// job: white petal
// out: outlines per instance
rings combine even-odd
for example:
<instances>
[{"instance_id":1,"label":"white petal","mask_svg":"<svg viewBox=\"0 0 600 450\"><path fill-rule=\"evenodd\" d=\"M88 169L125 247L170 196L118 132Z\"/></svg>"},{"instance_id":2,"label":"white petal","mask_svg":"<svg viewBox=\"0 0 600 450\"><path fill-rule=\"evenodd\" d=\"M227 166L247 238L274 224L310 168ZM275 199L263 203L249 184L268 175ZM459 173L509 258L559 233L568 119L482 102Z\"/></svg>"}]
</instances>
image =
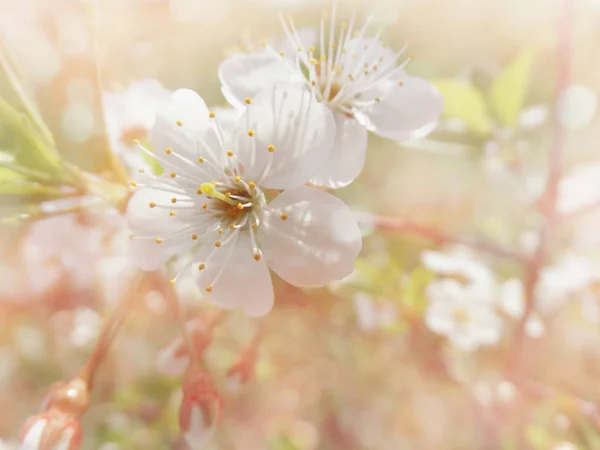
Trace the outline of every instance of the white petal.
<instances>
[{"instance_id":1,"label":"white petal","mask_svg":"<svg viewBox=\"0 0 600 450\"><path fill-rule=\"evenodd\" d=\"M370 130L381 136L398 141L422 137L424 132L431 131L432 127L438 120L443 108L443 98L437 89L431 84L422 78L411 76L406 76L402 79L403 85L398 87L398 81L384 80L377 83L368 95L381 98L381 102L376 102L368 109L362 112L357 112L356 118Z\"/></svg>"},{"instance_id":2,"label":"white petal","mask_svg":"<svg viewBox=\"0 0 600 450\"><path fill-rule=\"evenodd\" d=\"M235 127L238 122L240 117L243 113L243 111L232 107L216 107L210 109L215 115L216 120L223 131L227 135L233 135Z\"/></svg>"},{"instance_id":3,"label":"white petal","mask_svg":"<svg viewBox=\"0 0 600 450\"><path fill-rule=\"evenodd\" d=\"M201 248L194 258L195 263L193 267L196 283L203 293L205 298L216 305L229 309L242 308L247 315L254 317L261 316L267 313L273 306L274 296L270 273L264 260L256 261L249 238L245 235L240 234L235 241L215 250L212 245ZM201 270L196 269L200 263L205 264L205 268ZM210 285L213 290L209 293L204 289ZM222 270L222 275L218 275ZM212 257L208 256L212 253Z\"/></svg>"},{"instance_id":4,"label":"white petal","mask_svg":"<svg viewBox=\"0 0 600 450\"><path fill-rule=\"evenodd\" d=\"M205 423L202 411L199 406L192 406L189 428L187 432L184 435L186 441L191 449L198 449L203 448L210 438L214 429L213 424Z\"/></svg>"},{"instance_id":5,"label":"white petal","mask_svg":"<svg viewBox=\"0 0 600 450\"><path fill-rule=\"evenodd\" d=\"M181 89L174 92L169 101L158 107L155 123L151 135L152 142L155 153L160 154L167 148L171 148L176 152L195 162L197 155L197 138L210 128L209 110L201 97L193 91L186 89Z\"/></svg>"},{"instance_id":6,"label":"white petal","mask_svg":"<svg viewBox=\"0 0 600 450\"><path fill-rule=\"evenodd\" d=\"M43 432L46 425L47 421L42 419L36 421L34 425L30 428L23 439L22 444L21 442L20 450L35 450L39 448Z\"/></svg>"},{"instance_id":7,"label":"white petal","mask_svg":"<svg viewBox=\"0 0 600 450\"><path fill-rule=\"evenodd\" d=\"M238 123L236 140L236 147L240 153L239 158L245 169L245 177L266 188L283 189L304 184L325 162L333 146L336 127L333 113L325 106L314 99L311 94L302 88L292 88L274 87L262 91L253 99L252 104ZM254 136L248 136L248 128L252 129Z\"/></svg>"},{"instance_id":8,"label":"white petal","mask_svg":"<svg viewBox=\"0 0 600 450\"><path fill-rule=\"evenodd\" d=\"M149 188L145 188L136 192L129 201L126 215L129 227L134 234L134 238L130 241L129 255L133 262L143 270L156 270L170 258L192 247L191 235L194 231L190 230L188 234L175 238L168 238L169 235L182 229L187 225L180 220L180 216L170 216L168 209L158 207L158 205L165 205L170 204L173 194ZM149 202L156 202L156 207L150 209ZM156 238L164 239L161 244L157 243Z\"/></svg>"},{"instance_id":9,"label":"white petal","mask_svg":"<svg viewBox=\"0 0 600 450\"><path fill-rule=\"evenodd\" d=\"M271 269L288 282L297 286L323 286L332 281L341 279L347 276L354 270L355 260L362 247L360 230L349 208L339 199L319 189L302 186L285 191L269 204L263 218L263 222L259 228L259 236L262 249ZM287 220L281 220L282 213L287 214Z\"/></svg>"},{"instance_id":10,"label":"white petal","mask_svg":"<svg viewBox=\"0 0 600 450\"><path fill-rule=\"evenodd\" d=\"M344 114L335 111L334 115L336 122L336 135L333 148L325 164L318 169L317 173L310 181L316 185L322 186L335 189L346 186L356 179L361 172L364 165L367 146L367 130L353 118L348 117Z\"/></svg>"},{"instance_id":11,"label":"white petal","mask_svg":"<svg viewBox=\"0 0 600 450\"><path fill-rule=\"evenodd\" d=\"M304 76L297 66L286 59L274 55L266 51L260 53L248 54L237 54L230 57L221 63L218 70L219 79L222 85L222 94L233 107L245 107L244 98L253 98L260 90L277 85L304 85Z\"/></svg>"},{"instance_id":12,"label":"white petal","mask_svg":"<svg viewBox=\"0 0 600 450\"><path fill-rule=\"evenodd\" d=\"M184 225L181 220L181 216L170 216L170 212L167 206L172 205L171 198L175 197L181 200L189 198L182 194L167 192L152 188L142 188L135 192L128 202L126 216L127 222L130 229L135 235L141 235L159 237L163 236L176 230ZM150 207L151 202L155 203L156 207Z\"/></svg>"},{"instance_id":13,"label":"white petal","mask_svg":"<svg viewBox=\"0 0 600 450\"><path fill-rule=\"evenodd\" d=\"M508 315L514 318L519 318L522 316L524 309L524 294L522 281L518 279L509 279L502 284L500 288L499 298L500 306Z\"/></svg>"}]
</instances>

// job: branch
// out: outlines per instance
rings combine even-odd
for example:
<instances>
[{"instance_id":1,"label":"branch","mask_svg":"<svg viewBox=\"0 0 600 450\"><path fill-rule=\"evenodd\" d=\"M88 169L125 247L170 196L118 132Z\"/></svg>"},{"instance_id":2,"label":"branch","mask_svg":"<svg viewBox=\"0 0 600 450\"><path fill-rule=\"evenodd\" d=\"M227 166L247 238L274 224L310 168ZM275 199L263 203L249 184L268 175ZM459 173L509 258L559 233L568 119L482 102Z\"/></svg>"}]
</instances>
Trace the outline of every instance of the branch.
<instances>
[{"instance_id":1,"label":"branch","mask_svg":"<svg viewBox=\"0 0 600 450\"><path fill-rule=\"evenodd\" d=\"M474 249L490 253L499 256L517 260L524 263L528 262L529 258L525 254L503 246L481 237L471 236L461 236L450 234L436 228L430 227L409 221L404 219L375 215L368 213L357 213L357 221L370 224L380 230L392 231L408 235L413 235L420 236L433 241L440 245L443 244L462 244Z\"/></svg>"},{"instance_id":2,"label":"branch","mask_svg":"<svg viewBox=\"0 0 600 450\"><path fill-rule=\"evenodd\" d=\"M545 219L540 229L540 239L539 244L531 260L526 268L524 279L525 306L523 315L517 325L509 369L514 371L518 375L523 372L524 357L523 353L526 336L526 325L535 307L535 289L539 280L540 270L545 264L548 251L548 246L552 233L560 218L557 212L557 199L558 187L563 170L562 165L565 137L565 130L555 114L553 129L553 144L550 150L548 163L549 171L544 192L542 196L541 206ZM571 35L572 29L573 0L564 0L558 23L557 70L557 82L555 94L556 99L568 85L570 77Z\"/></svg>"}]
</instances>

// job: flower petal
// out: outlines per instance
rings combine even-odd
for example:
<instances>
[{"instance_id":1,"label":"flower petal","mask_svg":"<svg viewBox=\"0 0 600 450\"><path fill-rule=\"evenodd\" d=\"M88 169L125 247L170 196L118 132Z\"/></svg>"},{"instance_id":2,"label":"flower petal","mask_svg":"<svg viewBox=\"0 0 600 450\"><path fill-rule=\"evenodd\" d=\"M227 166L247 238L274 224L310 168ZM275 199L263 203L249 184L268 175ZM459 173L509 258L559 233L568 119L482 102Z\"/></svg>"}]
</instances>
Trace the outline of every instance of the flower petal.
<instances>
[{"instance_id":1,"label":"flower petal","mask_svg":"<svg viewBox=\"0 0 600 450\"><path fill-rule=\"evenodd\" d=\"M362 244L360 230L349 208L339 199L319 189L305 186L301 186L283 192L268 205L263 217L263 221L259 229L259 237L262 249L271 269L288 282L296 286L323 286L332 281L341 279L349 275L354 269L355 260L361 249Z\"/></svg>"},{"instance_id":2,"label":"flower petal","mask_svg":"<svg viewBox=\"0 0 600 450\"><path fill-rule=\"evenodd\" d=\"M262 259L257 262L254 258L254 253L248 236L240 234L230 243L217 249L211 245L202 247L194 258L194 274L197 286L205 293L205 298L218 306L229 309L242 308L248 316L257 317L266 314L273 307L274 295L270 274L267 265ZM203 270L197 270L200 263L204 264ZM212 288L211 292L205 291L208 286Z\"/></svg>"},{"instance_id":3,"label":"flower petal","mask_svg":"<svg viewBox=\"0 0 600 450\"><path fill-rule=\"evenodd\" d=\"M129 246L129 257L143 270L156 270L171 257L192 247L191 237L193 230L186 234L171 238L169 236L181 230L185 232L186 222L182 221L182 215L172 217L168 209L161 207L171 203L172 193L150 188L146 188L138 191L133 195L129 202L126 214L127 221L130 229L134 234ZM162 239L162 243L157 243L156 238ZM156 207L150 207L151 202L155 203ZM197 226L202 227L201 220Z\"/></svg>"},{"instance_id":4,"label":"flower petal","mask_svg":"<svg viewBox=\"0 0 600 450\"><path fill-rule=\"evenodd\" d=\"M231 105L237 108L245 106L244 102L245 98L253 98L260 90L277 85L294 85L303 86L305 80L304 76L297 66L286 59L274 55L266 50L260 53L248 54L237 54L228 58L220 64L218 71L219 79L222 85L222 92L224 96Z\"/></svg>"},{"instance_id":5,"label":"flower petal","mask_svg":"<svg viewBox=\"0 0 600 450\"><path fill-rule=\"evenodd\" d=\"M364 165L368 134L366 129L353 118L349 117L336 111L334 115L336 122L336 135L333 148L326 162L318 169L317 174L310 180L313 184L334 189L346 186L356 179L361 172Z\"/></svg>"},{"instance_id":6,"label":"flower petal","mask_svg":"<svg viewBox=\"0 0 600 450\"><path fill-rule=\"evenodd\" d=\"M197 141L199 136L209 129L210 124L208 108L200 96L193 91L186 89L181 89L174 92L169 100L157 109L156 121L151 133L151 139L155 153L159 154L169 148L192 161L196 161Z\"/></svg>"},{"instance_id":7,"label":"flower petal","mask_svg":"<svg viewBox=\"0 0 600 450\"><path fill-rule=\"evenodd\" d=\"M384 80L377 83L367 94L363 95L362 100L366 97L381 98L365 111L356 112L356 119L371 131L381 136L398 141L422 137L432 130L443 109L443 98L437 89L431 84L422 78L406 75L400 80L403 84L399 86L398 81Z\"/></svg>"},{"instance_id":8,"label":"flower petal","mask_svg":"<svg viewBox=\"0 0 600 450\"><path fill-rule=\"evenodd\" d=\"M244 167L246 179L251 179L261 186L268 188L283 189L304 184L326 161L334 143L336 126L333 114L328 108L314 99L311 94L302 88L288 88L275 86L258 93L239 122L235 139L240 161Z\"/></svg>"}]
</instances>

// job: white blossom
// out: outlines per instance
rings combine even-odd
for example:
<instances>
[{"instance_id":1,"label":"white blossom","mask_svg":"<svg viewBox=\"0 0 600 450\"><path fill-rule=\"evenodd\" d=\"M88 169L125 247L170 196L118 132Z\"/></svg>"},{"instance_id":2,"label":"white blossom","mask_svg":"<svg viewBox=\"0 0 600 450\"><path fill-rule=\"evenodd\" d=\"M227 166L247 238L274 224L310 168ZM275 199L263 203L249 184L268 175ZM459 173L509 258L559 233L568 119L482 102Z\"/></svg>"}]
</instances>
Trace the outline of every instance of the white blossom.
<instances>
[{"instance_id":1,"label":"white blossom","mask_svg":"<svg viewBox=\"0 0 600 450\"><path fill-rule=\"evenodd\" d=\"M272 85L301 86L310 91L316 99L329 107L334 113L336 134L334 147L326 161L312 177L313 183L331 188L338 188L349 184L359 175L364 165L368 131L396 141L404 141L423 137L433 129L443 108L443 99L437 90L424 79L408 75L404 69L413 57L405 56L406 46L396 52L380 42L380 33L369 35L372 16L361 27L357 24L356 13L336 31L336 9L334 5L328 26L325 14L322 19L319 33L311 33L297 30L292 19L282 22L287 44L276 48L265 41L265 49L259 53L233 55L221 64L219 71L223 94L233 106L240 107L246 97L251 97L259 90Z\"/></svg>"},{"instance_id":2,"label":"white blossom","mask_svg":"<svg viewBox=\"0 0 600 450\"><path fill-rule=\"evenodd\" d=\"M190 263L197 285L214 304L227 308L242 308L248 315L257 316L269 311L274 300L269 267L285 280L297 286L321 286L346 276L354 270L354 261L361 248L360 230L348 207L339 199L319 189L304 185L327 158L334 139L333 116L329 109L318 103L304 89L271 87L246 100L247 108L231 133L226 133L198 95L188 90L176 91L168 103L159 109L152 133L153 154L166 171L160 177L141 172L140 188L129 201L127 216L133 234L130 251L133 260L144 270L156 270L173 256L191 254Z\"/></svg>"}]
</instances>

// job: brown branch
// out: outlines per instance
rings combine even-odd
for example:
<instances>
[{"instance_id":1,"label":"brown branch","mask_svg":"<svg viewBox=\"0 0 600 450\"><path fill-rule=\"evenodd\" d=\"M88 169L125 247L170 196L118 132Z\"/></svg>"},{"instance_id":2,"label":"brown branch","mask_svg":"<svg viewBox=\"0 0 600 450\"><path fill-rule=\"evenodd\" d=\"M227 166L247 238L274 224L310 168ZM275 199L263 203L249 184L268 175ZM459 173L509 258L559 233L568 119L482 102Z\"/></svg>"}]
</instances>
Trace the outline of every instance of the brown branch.
<instances>
[{"instance_id":1,"label":"brown branch","mask_svg":"<svg viewBox=\"0 0 600 450\"><path fill-rule=\"evenodd\" d=\"M446 244L462 244L474 249L490 253L495 255L512 259L525 263L529 261L528 256L516 250L511 249L498 244L481 237L471 236L461 236L448 233L436 228L416 223L400 218L372 215L364 213L364 221L374 225L377 229L397 232L402 234L419 236L433 241L439 245ZM362 221L363 216L359 216L359 221Z\"/></svg>"},{"instance_id":2,"label":"brown branch","mask_svg":"<svg viewBox=\"0 0 600 450\"><path fill-rule=\"evenodd\" d=\"M517 326L515 334L509 369L518 379L524 371L524 346L526 338L526 325L535 307L535 289L538 282L541 268L545 265L551 236L559 219L556 206L557 206L558 187L562 173L562 163L565 139L565 130L556 115L553 128L554 132L553 144L550 150L548 159L549 171L544 192L542 196L541 207L544 219L540 229L540 240L537 248L525 271L524 282L525 307L524 312ZM569 84L570 72L571 37L572 27L573 5L572 0L564 0L558 23L557 70L557 82L555 94L556 99Z\"/></svg>"}]
</instances>

